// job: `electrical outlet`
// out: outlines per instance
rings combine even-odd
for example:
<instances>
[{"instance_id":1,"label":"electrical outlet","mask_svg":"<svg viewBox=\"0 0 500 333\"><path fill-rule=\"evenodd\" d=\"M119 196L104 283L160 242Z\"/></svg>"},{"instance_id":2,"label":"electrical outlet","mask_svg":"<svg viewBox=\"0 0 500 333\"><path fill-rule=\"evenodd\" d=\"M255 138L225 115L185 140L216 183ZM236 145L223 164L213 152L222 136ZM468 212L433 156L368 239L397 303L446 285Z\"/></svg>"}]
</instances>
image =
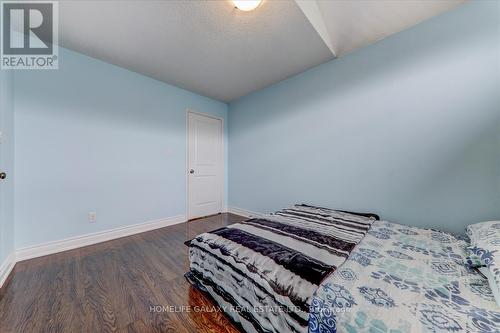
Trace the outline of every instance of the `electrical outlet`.
<instances>
[{"instance_id":1,"label":"electrical outlet","mask_svg":"<svg viewBox=\"0 0 500 333\"><path fill-rule=\"evenodd\" d=\"M89 220L89 223L95 223L96 221L96 212L89 212L88 216Z\"/></svg>"}]
</instances>

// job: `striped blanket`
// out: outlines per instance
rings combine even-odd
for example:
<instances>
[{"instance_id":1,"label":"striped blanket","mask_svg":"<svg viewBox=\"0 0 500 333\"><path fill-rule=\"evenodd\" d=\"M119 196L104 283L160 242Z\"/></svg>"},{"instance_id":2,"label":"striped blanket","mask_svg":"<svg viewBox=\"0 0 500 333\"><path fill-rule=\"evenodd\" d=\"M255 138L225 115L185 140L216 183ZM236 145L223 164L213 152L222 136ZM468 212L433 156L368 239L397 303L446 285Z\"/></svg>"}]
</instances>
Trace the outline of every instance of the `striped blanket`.
<instances>
[{"instance_id":1,"label":"striped blanket","mask_svg":"<svg viewBox=\"0 0 500 333\"><path fill-rule=\"evenodd\" d=\"M373 215L357 214L304 205L297 205L262 218L255 218L207 233L199 235L189 243L190 272L185 275L189 281L209 294L224 312L245 332L306 332L311 298L321 281L345 261L354 247L364 236L377 216Z\"/></svg>"}]
</instances>

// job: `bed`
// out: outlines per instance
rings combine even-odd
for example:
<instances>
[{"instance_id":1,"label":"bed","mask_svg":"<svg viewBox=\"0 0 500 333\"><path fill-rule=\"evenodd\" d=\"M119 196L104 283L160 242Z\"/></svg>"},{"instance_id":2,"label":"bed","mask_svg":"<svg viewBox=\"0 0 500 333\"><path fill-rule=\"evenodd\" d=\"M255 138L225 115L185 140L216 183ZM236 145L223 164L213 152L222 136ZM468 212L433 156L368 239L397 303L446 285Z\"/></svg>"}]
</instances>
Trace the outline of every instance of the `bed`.
<instances>
[{"instance_id":1,"label":"bed","mask_svg":"<svg viewBox=\"0 0 500 333\"><path fill-rule=\"evenodd\" d=\"M469 268L464 264L467 242L449 234L435 230L408 227L379 220L377 215L353 213L305 205L297 205L261 218L256 218L197 236L189 242L190 271L185 275L191 283L209 295L220 308L243 332L274 332L347 333L370 332L376 333L500 332L500 313L486 279L475 269Z\"/></svg>"},{"instance_id":2,"label":"bed","mask_svg":"<svg viewBox=\"0 0 500 333\"><path fill-rule=\"evenodd\" d=\"M296 205L292 207L261 218L255 218L207 233L199 235L188 243L189 248L190 270L186 275L188 280L211 297L243 332L308 332L309 309L313 294L323 280L345 262L350 253L363 238L373 222L377 219L377 215L352 213L305 205Z\"/></svg>"},{"instance_id":3,"label":"bed","mask_svg":"<svg viewBox=\"0 0 500 333\"><path fill-rule=\"evenodd\" d=\"M317 290L310 309L309 333L344 332L354 333L361 332L385 332L390 333L425 332L470 332L479 333L500 332L500 309L496 304L487 280L475 269L469 268L464 263L467 243L449 234L434 230L413 228L376 220L366 236L351 253L347 261L338 269L325 279Z\"/></svg>"}]
</instances>

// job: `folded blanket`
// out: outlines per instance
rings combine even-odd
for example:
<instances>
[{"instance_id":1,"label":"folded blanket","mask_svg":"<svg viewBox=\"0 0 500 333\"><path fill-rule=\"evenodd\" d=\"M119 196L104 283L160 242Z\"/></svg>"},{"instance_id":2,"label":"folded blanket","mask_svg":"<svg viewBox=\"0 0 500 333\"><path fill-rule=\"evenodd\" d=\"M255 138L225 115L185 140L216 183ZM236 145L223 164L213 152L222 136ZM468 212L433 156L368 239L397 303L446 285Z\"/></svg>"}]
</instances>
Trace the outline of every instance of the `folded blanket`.
<instances>
[{"instance_id":1,"label":"folded blanket","mask_svg":"<svg viewBox=\"0 0 500 333\"><path fill-rule=\"evenodd\" d=\"M188 279L209 294L229 316L247 332L306 332L311 298L321 281L345 261L354 247L365 235L376 217L362 215L303 205L296 205L290 208L262 218L255 218L204 234L198 236L189 243L190 251L190 271L187 275Z\"/></svg>"}]
</instances>

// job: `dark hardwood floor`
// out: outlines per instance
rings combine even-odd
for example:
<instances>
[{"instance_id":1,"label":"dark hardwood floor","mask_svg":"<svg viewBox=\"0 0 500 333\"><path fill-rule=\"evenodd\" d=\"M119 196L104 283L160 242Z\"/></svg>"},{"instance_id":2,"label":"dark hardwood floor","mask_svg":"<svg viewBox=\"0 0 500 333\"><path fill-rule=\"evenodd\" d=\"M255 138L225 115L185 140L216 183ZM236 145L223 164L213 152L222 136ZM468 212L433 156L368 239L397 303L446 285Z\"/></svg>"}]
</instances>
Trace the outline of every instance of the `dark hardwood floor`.
<instances>
[{"instance_id":1,"label":"dark hardwood floor","mask_svg":"<svg viewBox=\"0 0 500 333\"><path fill-rule=\"evenodd\" d=\"M188 269L188 249L183 243L200 233L240 221L245 218L232 214L221 214L111 241L18 263L15 268L0 301L0 333L19 332L92 332L239 332L221 312L196 312L191 309L211 310L212 304L206 297L187 282L183 275ZM155 306L162 306L161 311L155 310L150 309ZM190 306L191 312L181 309Z\"/></svg>"}]
</instances>

